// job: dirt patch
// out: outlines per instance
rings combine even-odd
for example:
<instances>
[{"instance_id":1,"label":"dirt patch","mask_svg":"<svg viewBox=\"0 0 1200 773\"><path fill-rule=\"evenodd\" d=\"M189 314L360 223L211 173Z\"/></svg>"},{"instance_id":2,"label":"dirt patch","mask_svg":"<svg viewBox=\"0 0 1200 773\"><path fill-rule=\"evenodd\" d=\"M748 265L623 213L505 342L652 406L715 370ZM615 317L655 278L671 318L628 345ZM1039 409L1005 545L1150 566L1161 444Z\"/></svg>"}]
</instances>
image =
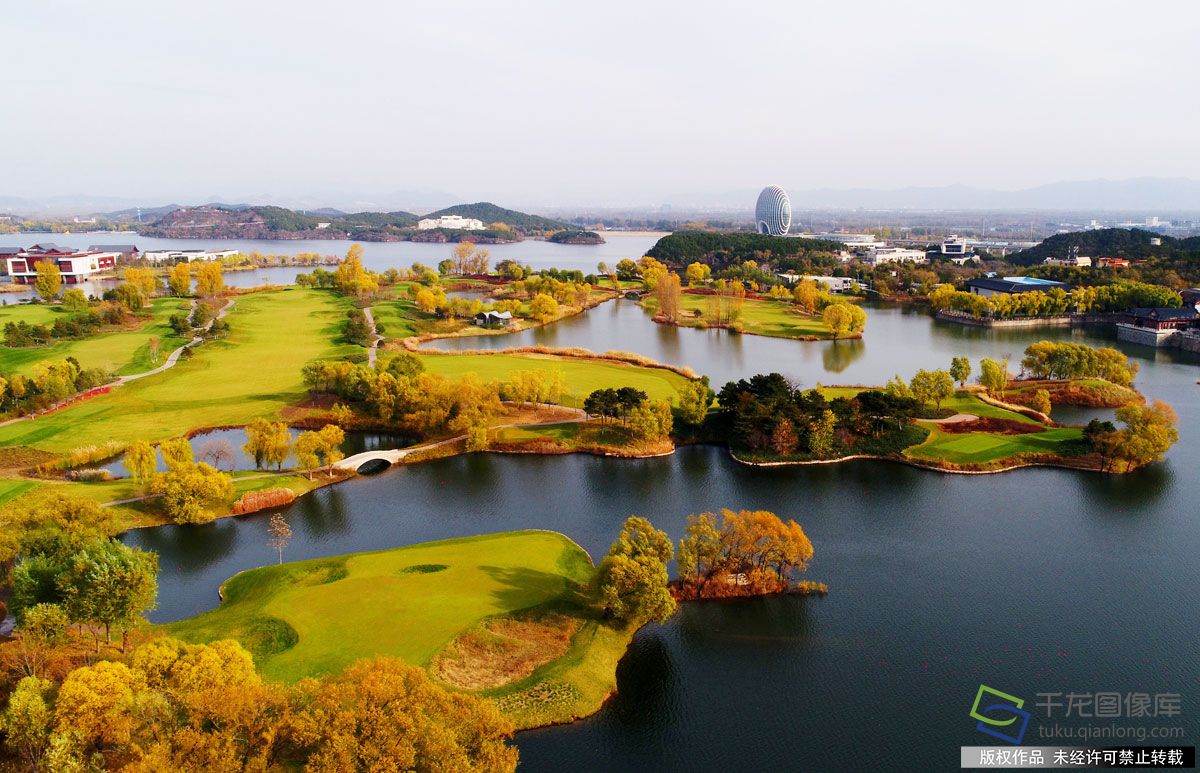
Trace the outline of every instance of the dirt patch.
<instances>
[{"instance_id":1,"label":"dirt patch","mask_svg":"<svg viewBox=\"0 0 1200 773\"><path fill-rule=\"evenodd\" d=\"M435 659L431 668L436 677L457 688L472 690L496 688L522 679L541 666L565 654L580 623L579 619L563 615L549 615L536 618L494 618L461 635L447 646Z\"/></svg>"},{"instance_id":2,"label":"dirt patch","mask_svg":"<svg viewBox=\"0 0 1200 773\"><path fill-rule=\"evenodd\" d=\"M396 571L399 574L423 574L434 573L446 570L448 566L444 564L419 564L405 567Z\"/></svg>"},{"instance_id":3,"label":"dirt patch","mask_svg":"<svg viewBox=\"0 0 1200 773\"><path fill-rule=\"evenodd\" d=\"M944 432L956 434L975 432L987 432L997 434L1010 435L1031 434L1043 431L1043 426L1008 419L992 418L978 418L974 420L940 424L940 428Z\"/></svg>"}]
</instances>

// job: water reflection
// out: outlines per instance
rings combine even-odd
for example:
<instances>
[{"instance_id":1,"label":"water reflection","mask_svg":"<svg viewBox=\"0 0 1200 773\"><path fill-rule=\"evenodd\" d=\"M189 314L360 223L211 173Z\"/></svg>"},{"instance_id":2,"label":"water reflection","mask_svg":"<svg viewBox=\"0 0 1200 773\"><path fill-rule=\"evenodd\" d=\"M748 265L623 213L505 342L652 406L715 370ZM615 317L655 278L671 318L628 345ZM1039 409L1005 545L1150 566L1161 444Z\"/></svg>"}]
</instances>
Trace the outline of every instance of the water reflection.
<instances>
[{"instance_id":1,"label":"water reflection","mask_svg":"<svg viewBox=\"0 0 1200 773\"><path fill-rule=\"evenodd\" d=\"M845 340L841 341L834 341L822 348L822 361L825 371L833 373L840 373L865 354L865 343L861 340Z\"/></svg>"}]
</instances>

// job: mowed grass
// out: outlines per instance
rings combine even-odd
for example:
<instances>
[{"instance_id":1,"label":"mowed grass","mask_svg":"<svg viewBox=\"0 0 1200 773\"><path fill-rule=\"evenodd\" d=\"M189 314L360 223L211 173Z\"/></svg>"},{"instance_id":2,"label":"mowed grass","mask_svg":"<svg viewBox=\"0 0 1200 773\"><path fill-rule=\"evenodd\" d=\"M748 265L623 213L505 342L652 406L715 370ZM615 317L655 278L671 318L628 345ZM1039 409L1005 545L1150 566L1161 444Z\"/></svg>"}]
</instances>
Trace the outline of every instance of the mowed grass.
<instances>
[{"instance_id":1,"label":"mowed grass","mask_svg":"<svg viewBox=\"0 0 1200 773\"><path fill-rule=\"evenodd\" d=\"M642 390L652 399L667 400L674 405L678 405L678 390L688 381L685 377L668 369L638 366L612 360L566 357L532 354L420 354L420 358L428 371L455 378L474 372L482 381L507 381L515 370L562 371L564 383L564 393L560 403L572 407L581 407L585 397L596 389L629 386Z\"/></svg>"},{"instance_id":2,"label":"mowed grass","mask_svg":"<svg viewBox=\"0 0 1200 773\"><path fill-rule=\"evenodd\" d=\"M939 460L961 465L994 463L1024 454L1063 454L1082 442L1082 430L1075 428L1055 428L1035 433L1016 435L1007 435L983 432L960 434L949 433L933 426L930 436L924 443L906 450L905 455L919 459Z\"/></svg>"},{"instance_id":3,"label":"mowed grass","mask_svg":"<svg viewBox=\"0 0 1200 773\"><path fill-rule=\"evenodd\" d=\"M808 316L798 313L794 304L782 301L746 299L743 303L738 321L744 326L744 333L774 337L801 339L811 338L828 339L832 336L819 316ZM679 324L686 326L698 326L703 322L708 310L711 296L685 293L680 298L681 317ZM652 314L657 306L651 295L643 303Z\"/></svg>"},{"instance_id":4,"label":"mowed grass","mask_svg":"<svg viewBox=\"0 0 1200 773\"><path fill-rule=\"evenodd\" d=\"M187 309L188 301L175 298L158 298L151 302L151 319L140 322L137 329L102 333L79 340L63 340L44 346L14 348L0 345L0 372L30 374L35 363L75 357L83 368L94 367L123 375L145 371L156 366L151 361L149 339L156 336L160 341L159 365L171 351L184 343L185 339L177 336L168 324L169 316ZM0 328L8 322L23 319L31 324L52 324L55 320L68 317L55 308L44 305L23 305L18 307L0 308Z\"/></svg>"},{"instance_id":5,"label":"mowed grass","mask_svg":"<svg viewBox=\"0 0 1200 773\"><path fill-rule=\"evenodd\" d=\"M925 442L906 450L905 455L918 459L938 460L960 465L989 464L1025 454L1049 454L1072 455L1081 447L1082 431L1077 428L1050 428L1031 418L1019 413L986 403L973 393L958 392L954 397L943 402L942 407L960 413L983 417L1009 420L1036 427L1043 427L1042 431L1014 435L986 432L956 433L948 432L932 422L921 422L932 430Z\"/></svg>"},{"instance_id":6,"label":"mowed grass","mask_svg":"<svg viewBox=\"0 0 1200 773\"><path fill-rule=\"evenodd\" d=\"M256 417L275 417L283 407L306 396L300 369L309 360L340 357L363 348L342 342L342 323L349 303L331 294L301 288L240 295L226 318L232 328L227 338L206 342L195 349L195 354L162 373L142 379L49 415L0 427L0 445L22 445L56 453L113 440L124 443L140 439L156 441L181 435L193 429L244 424Z\"/></svg>"},{"instance_id":7,"label":"mowed grass","mask_svg":"<svg viewBox=\"0 0 1200 773\"><path fill-rule=\"evenodd\" d=\"M195 643L235 637L254 652L262 673L273 680L294 681L304 677L338 672L357 659L379 655L394 656L425 667L442 648L484 619L560 601L592 577L593 567L588 555L566 537L552 532L525 531L448 540L389 550L270 566L243 572L226 583L220 608L164 627L169 634Z\"/></svg>"}]
</instances>

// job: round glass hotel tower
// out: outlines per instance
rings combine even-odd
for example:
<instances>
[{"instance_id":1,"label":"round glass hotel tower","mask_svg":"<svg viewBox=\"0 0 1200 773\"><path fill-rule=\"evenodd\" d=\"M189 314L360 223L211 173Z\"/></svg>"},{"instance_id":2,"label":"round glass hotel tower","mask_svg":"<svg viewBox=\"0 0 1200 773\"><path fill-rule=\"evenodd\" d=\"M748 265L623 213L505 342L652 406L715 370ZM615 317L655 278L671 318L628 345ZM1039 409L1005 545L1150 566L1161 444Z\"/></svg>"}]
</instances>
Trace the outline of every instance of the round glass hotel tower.
<instances>
[{"instance_id":1,"label":"round glass hotel tower","mask_svg":"<svg viewBox=\"0 0 1200 773\"><path fill-rule=\"evenodd\" d=\"M780 186L772 185L763 189L757 200L755 211L756 226L759 233L780 236L787 234L791 221L791 210L790 201L785 191Z\"/></svg>"}]
</instances>

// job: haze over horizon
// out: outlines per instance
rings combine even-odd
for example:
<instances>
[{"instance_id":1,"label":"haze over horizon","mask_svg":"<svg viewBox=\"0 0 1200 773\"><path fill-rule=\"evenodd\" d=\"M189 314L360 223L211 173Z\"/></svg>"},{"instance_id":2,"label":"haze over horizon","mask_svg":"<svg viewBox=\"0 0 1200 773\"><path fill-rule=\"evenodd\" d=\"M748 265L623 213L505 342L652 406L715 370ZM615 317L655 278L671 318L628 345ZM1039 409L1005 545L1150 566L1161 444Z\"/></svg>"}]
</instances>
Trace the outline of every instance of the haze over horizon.
<instances>
[{"instance_id":1,"label":"haze over horizon","mask_svg":"<svg viewBox=\"0 0 1200 773\"><path fill-rule=\"evenodd\" d=\"M1184 2L1157 3L1149 13L1121 3L1006 3L1000 13L963 3L924 3L920 10L873 1L812 8L763 2L752 13L717 3L693 3L681 10L618 1L598 10L539 1L509 7L451 2L428 14L388 3L353 0L338 7L296 2L283 11L224 0L194 6L160 5L152 15L134 0L97 5L72 1L21 5L6 12L9 69L3 101L11 119L0 124L5 196L32 200L80 194L152 204L313 198L313 207L406 194L436 206L453 200L548 206L646 204L704 200L776 182L798 191L943 187L1014 191L1069 180L1200 177L1194 134L1200 110L1184 77L1200 71L1200 51L1192 44L1200 22L1200 7Z\"/></svg>"}]
</instances>

